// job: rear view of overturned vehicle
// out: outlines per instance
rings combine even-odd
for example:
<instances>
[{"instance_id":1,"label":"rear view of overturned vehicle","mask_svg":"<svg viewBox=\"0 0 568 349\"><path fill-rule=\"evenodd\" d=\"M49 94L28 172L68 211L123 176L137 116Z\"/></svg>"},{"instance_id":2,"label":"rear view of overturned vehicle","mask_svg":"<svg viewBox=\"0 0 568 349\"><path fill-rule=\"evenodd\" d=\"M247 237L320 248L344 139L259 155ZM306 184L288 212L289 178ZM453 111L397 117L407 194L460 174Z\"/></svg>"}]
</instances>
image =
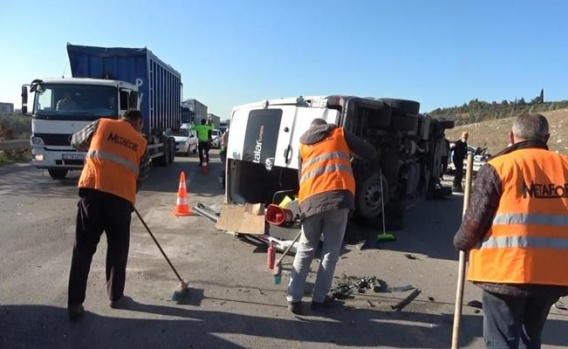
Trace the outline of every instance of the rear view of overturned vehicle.
<instances>
[{"instance_id":1,"label":"rear view of overturned vehicle","mask_svg":"<svg viewBox=\"0 0 568 349\"><path fill-rule=\"evenodd\" d=\"M454 127L454 121L436 119L420 113L420 102L397 99L364 98L352 96L335 95L331 96L299 97L265 101L234 107L231 118L231 128L227 150L226 183L226 203L240 205L261 203L265 205L278 204L284 193L290 197L297 195L299 189L298 170L298 160L300 137L314 119L321 118L332 124L339 125L374 146L378 155L375 161L352 159L352 168L356 180L355 217L371 220L380 217L384 211L388 229L402 229L406 209L420 200L451 195L451 189L440 185L441 157L441 148L444 138L444 130Z\"/></svg>"}]
</instances>

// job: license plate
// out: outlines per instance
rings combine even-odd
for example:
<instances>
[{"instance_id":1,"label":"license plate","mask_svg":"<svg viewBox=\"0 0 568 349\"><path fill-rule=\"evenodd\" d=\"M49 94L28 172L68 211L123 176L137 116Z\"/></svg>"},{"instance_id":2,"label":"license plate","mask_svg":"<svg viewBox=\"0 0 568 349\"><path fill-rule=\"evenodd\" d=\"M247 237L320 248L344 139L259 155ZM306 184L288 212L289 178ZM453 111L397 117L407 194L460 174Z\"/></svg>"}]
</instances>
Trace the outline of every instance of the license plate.
<instances>
[{"instance_id":1,"label":"license plate","mask_svg":"<svg viewBox=\"0 0 568 349\"><path fill-rule=\"evenodd\" d=\"M84 160L84 155L82 154L63 154L62 157L63 160Z\"/></svg>"}]
</instances>

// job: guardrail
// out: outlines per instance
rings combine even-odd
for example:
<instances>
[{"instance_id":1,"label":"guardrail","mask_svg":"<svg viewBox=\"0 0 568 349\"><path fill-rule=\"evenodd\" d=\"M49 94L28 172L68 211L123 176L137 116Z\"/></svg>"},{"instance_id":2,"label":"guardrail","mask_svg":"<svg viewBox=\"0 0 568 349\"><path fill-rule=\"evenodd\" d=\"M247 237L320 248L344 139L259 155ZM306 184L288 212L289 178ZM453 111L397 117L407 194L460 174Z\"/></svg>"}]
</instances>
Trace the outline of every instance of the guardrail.
<instances>
[{"instance_id":1,"label":"guardrail","mask_svg":"<svg viewBox=\"0 0 568 349\"><path fill-rule=\"evenodd\" d=\"M22 139L18 140L0 141L0 151L9 150L29 149L30 147L30 141L27 139Z\"/></svg>"}]
</instances>

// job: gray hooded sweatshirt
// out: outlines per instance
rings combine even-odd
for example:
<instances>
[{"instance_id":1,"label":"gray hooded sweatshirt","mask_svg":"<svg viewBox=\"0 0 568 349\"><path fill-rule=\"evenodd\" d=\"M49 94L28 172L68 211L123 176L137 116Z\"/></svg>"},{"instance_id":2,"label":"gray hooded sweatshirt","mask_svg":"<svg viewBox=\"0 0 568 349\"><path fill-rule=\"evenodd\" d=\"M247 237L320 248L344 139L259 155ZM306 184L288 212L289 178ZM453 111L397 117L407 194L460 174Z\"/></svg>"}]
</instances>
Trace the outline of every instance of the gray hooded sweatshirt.
<instances>
[{"instance_id":1,"label":"gray hooded sweatshirt","mask_svg":"<svg viewBox=\"0 0 568 349\"><path fill-rule=\"evenodd\" d=\"M354 209L354 196L349 190L335 190L314 195L303 201L300 206L301 216L302 220L321 213L346 208L352 210ZM351 152L359 158L367 160L372 160L376 158L377 154L373 146L365 142L356 136L344 130L345 140ZM331 124L324 124L311 127L300 138L300 143L307 145L311 145L316 144L328 137L330 131L338 126ZM298 174L301 178L302 164L302 160L300 157Z\"/></svg>"}]
</instances>

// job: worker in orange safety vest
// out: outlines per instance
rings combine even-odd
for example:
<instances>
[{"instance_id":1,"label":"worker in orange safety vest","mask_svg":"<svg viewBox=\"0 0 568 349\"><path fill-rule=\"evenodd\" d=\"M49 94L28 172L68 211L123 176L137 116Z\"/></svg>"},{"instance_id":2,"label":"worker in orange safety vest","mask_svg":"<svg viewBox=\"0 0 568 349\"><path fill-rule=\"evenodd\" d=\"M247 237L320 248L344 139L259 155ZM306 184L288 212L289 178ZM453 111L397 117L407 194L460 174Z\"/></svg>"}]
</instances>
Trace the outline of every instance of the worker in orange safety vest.
<instances>
[{"instance_id":1,"label":"worker in orange safety vest","mask_svg":"<svg viewBox=\"0 0 568 349\"><path fill-rule=\"evenodd\" d=\"M552 305L568 292L568 157L548 150L549 128L546 118L539 114L523 114L515 119L509 137L512 145L494 157L478 171L471 198L461 225L454 238L454 245L458 250L469 251L469 264L467 278L483 290L482 296L484 315L483 335L487 348L517 348L521 342L528 348L539 348L541 344L541 333Z\"/></svg>"},{"instance_id":2,"label":"worker in orange safety vest","mask_svg":"<svg viewBox=\"0 0 568 349\"><path fill-rule=\"evenodd\" d=\"M324 236L322 259L312 294L311 308L316 311L327 305L326 297L331 285L341 246L343 241L349 213L354 207L355 181L350 162L351 152L361 159L373 160L377 157L374 147L340 127L327 123L322 119L315 119L308 130L300 137L299 162L299 194L298 198L302 223L302 231L294 261L287 295L288 309L294 314L302 313L301 300L304 294L304 286L313 256L322 235Z\"/></svg>"},{"instance_id":3,"label":"worker in orange safety vest","mask_svg":"<svg viewBox=\"0 0 568 349\"><path fill-rule=\"evenodd\" d=\"M68 314L71 321L80 320L84 313L83 305L91 262L101 236L104 230L107 237L106 277L108 297L112 308L120 308L124 299L125 275L129 248L131 216L140 184L147 176L149 168L149 162L146 139L140 133L144 125L142 113L137 110L127 110L120 120L100 118L72 136L71 144L75 149L87 152L84 166L78 184L79 197L75 237L69 281L68 296Z\"/></svg>"}]
</instances>

